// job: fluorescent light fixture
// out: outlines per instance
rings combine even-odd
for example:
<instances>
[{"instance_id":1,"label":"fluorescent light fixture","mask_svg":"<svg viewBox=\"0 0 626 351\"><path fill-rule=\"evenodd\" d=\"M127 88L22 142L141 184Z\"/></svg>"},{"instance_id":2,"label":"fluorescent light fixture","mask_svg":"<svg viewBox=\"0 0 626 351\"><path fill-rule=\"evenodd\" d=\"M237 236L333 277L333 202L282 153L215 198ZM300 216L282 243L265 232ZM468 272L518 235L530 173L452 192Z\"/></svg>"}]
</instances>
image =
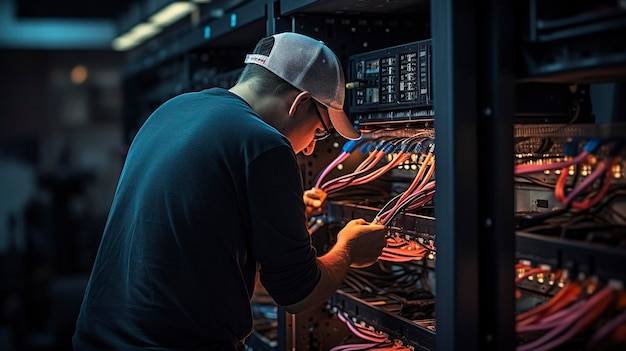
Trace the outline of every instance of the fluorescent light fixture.
<instances>
[{"instance_id":1,"label":"fluorescent light fixture","mask_svg":"<svg viewBox=\"0 0 626 351\"><path fill-rule=\"evenodd\" d=\"M178 1L170 4L162 9L154 15L150 17L150 21L155 24L162 26L167 26L177 21L192 12L197 8L197 5L193 3L184 1Z\"/></svg>"},{"instance_id":2,"label":"fluorescent light fixture","mask_svg":"<svg viewBox=\"0 0 626 351\"><path fill-rule=\"evenodd\" d=\"M136 25L127 32L113 40L112 45L113 49L119 51L123 51L131 49L135 47L151 37L159 33L163 28L151 23L143 22Z\"/></svg>"},{"instance_id":3,"label":"fluorescent light fixture","mask_svg":"<svg viewBox=\"0 0 626 351\"><path fill-rule=\"evenodd\" d=\"M111 44L113 49L117 51L124 51L129 50L136 46L136 42L127 32L126 34L116 37Z\"/></svg>"},{"instance_id":4,"label":"fluorescent light fixture","mask_svg":"<svg viewBox=\"0 0 626 351\"><path fill-rule=\"evenodd\" d=\"M137 41L142 41L151 37L161 32L162 28L154 24L150 23L143 22L134 26L129 32Z\"/></svg>"},{"instance_id":5,"label":"fluorescent light fixture","mask_svg":"<svg viewBox=\"0 0 626 351\"><path fill-rule=\"evenodd\" d=\"M171 3L150 17L149 21L140 23L133 27L128 32L124 33L113 40L112 45L113 49L119 51L129 50L133 48L152 37L161 32L163 28L170 25L196 10L199 6L194 3L186 1L177 1ZM209 2L213 0L200 0L205 2Z\"/></svg>"}]
</instances>

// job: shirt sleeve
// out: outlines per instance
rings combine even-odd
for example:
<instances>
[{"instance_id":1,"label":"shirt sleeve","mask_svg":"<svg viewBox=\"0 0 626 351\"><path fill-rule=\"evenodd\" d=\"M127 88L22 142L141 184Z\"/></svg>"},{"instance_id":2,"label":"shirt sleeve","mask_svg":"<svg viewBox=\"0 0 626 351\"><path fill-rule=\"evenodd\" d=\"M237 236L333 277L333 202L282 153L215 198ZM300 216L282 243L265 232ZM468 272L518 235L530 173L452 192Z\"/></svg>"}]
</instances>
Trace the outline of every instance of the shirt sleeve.
<instances>
[{"instance_id":1,"label":"shirt sleeve","mask_svg":"<svg viewBox=\"0 0 626 351\"><path fill-rule=\"evenodd\" d=\"M303 191L301 174L293 151L287 147L277 147L263 154L250 163L247 182L249 194L249 209L252 221L252 251L260 265L260 279L270 295L279 305L289 305L300 301L312 291L320 279L321 273L316 262L316 251L306 228L305 215L305 206L302 199Z\"/></svg>"}]
</instances>

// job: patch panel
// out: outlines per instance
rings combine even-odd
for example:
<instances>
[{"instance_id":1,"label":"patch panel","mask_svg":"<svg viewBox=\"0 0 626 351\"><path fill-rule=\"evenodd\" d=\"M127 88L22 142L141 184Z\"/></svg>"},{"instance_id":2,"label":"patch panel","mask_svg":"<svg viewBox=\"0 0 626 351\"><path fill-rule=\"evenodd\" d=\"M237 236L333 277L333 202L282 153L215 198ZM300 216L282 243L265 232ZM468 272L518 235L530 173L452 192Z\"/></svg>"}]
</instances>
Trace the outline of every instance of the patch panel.
<instances>
[{"instance_id":1,"label":"patch panel","mask_svg":"<svg viewBox=\"0 0 626 351\"><path fill-rule=\"evenodd\" d=\"M348 109L353 120L356 125L365 125L382 122L393 123L404 123L419 120L428 120L434 117L432 106L432 81L431 76L432 54L432 44L431 39L415 42L355 55L349 58L349 64L348 77L346 78L349 96L348 103Z\"/></svg>"}]
</instances>

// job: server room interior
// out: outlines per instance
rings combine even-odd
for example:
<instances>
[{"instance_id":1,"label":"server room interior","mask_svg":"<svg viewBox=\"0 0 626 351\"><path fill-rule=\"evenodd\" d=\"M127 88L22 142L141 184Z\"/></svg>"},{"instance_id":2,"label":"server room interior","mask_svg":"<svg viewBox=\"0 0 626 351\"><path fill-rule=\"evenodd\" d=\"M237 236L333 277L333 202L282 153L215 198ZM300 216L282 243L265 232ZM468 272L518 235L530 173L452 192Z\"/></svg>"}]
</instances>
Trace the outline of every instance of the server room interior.
<instances>
[{"instance_id":1,"label":"server room interior","mask_svg":"<svg viewBox=\"0 0 626 351\"><path fill-rule=\"evenodd\" d=\"M175 80L183 73L175 59L128 77L130 51L113 51L110 46L94 47L60 43L51 48L25 37L23 45L0 35L0 84L3 92L0 115L0 350L65 350L71 348L70 337L128 144L150 110L179 89L195 90L232 83L238 72L237 61L229 59L253 49L247 46L228 51L225 61L206 57L215 51L190 50L191 83L185 86ZM299 156L305 187L319 187L328 192L328 209L309 223L312 241L321 254L331 245L337 232L350 218L363 217L389 226L388 244L378 264L365 269L352 269L342 287L323 305L294 317L276 306L260 285L252 301L256 327L247 344L253 350L284 350L288 345L298 350L363 350L367 349L422 350L434 349L437 330L435 322L437 240L435 195L436 155L432 86L415 91L421 66L431 70L432 56L429 30L416 25L402 35L375 37L367 46L343 41L350 36L321 37L342 56L347 82L346 109L364 136L358 142L348 142L335 135L317 144L313 156ZM515 212L517 255L510 274L515 287L515 342L518 350L619 350L626 344L626 296L623 290L626 223L626 101L626 82L621 74L583 82L519 82L516 87L513 152ZM14 19L0 18L22 27L33 21L86 19L96 21L118 17L126 8L124 1L111 1L108 8L90 8L77 4L72 14L67 3L14 0L18 13ZM386 95L384 82L408 81L405 96ZM413 21L395 14L381 20ZM141 92L151 84L168 88ZM231 1L229 7L243 6L248 1ZM351 26L333 21L338 28Z\"/></svg>"}]
</instances>

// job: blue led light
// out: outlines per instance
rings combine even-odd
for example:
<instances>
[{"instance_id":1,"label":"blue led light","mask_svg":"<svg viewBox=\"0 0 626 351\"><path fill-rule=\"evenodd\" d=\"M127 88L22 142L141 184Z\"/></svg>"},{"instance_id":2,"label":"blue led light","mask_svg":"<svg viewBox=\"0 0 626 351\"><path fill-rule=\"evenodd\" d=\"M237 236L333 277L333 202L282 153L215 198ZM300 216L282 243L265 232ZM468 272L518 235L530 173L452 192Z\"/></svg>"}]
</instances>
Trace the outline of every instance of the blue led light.
<instances>
[{"instance_id":1,"label":"blue led light","mask_svg":"<svg viewBox=\"0 0 626 351\"><path fill-rule=\"evenodd\" d=\"M210 38L211 36L211 27L207 25L207 26L204 27L204 39L206 40Z\"/></svg>"},{"instance_id":2,"label":"blue led light","mask_svg":"<svg viewBox=\"0 0 626 351\"><path fill-rule=\"evenodd\" d=\"M234 13L232 13L230 17L230 25L231 27L235 27L237 24L237 15Z\"/></svg>"}]
</instances>

